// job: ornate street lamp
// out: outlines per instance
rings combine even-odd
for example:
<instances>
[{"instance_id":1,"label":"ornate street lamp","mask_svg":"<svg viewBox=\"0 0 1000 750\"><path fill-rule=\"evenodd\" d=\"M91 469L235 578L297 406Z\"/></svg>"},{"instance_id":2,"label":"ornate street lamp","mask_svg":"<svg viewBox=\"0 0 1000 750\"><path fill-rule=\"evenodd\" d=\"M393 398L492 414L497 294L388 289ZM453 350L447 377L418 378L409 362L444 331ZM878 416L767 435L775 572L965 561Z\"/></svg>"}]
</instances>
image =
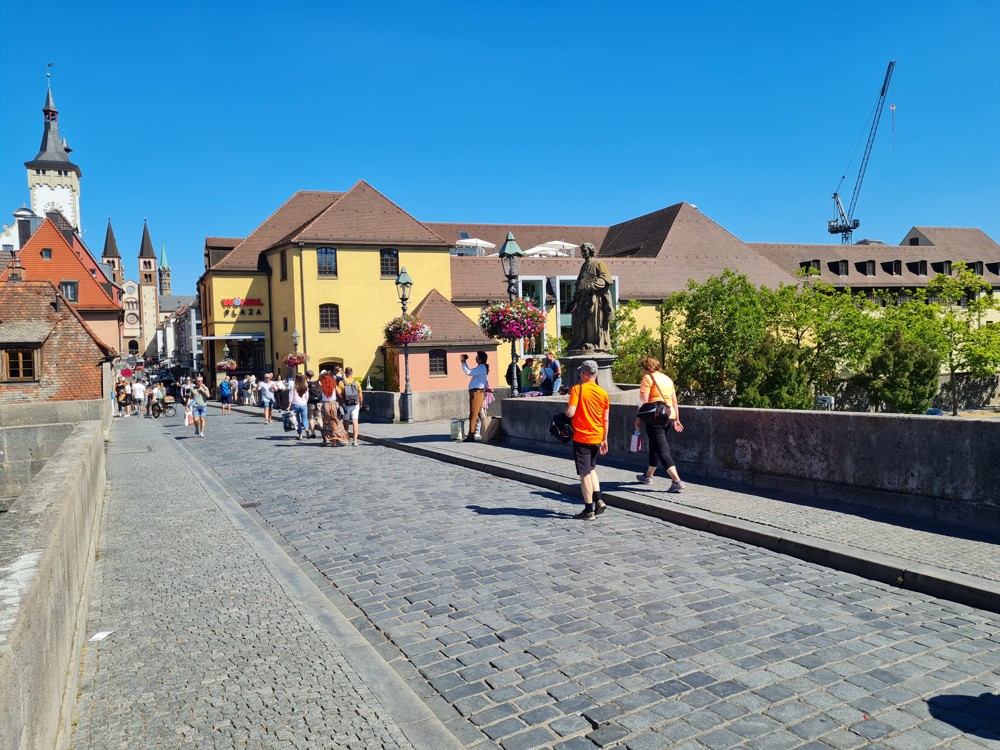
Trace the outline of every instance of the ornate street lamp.
<instances>
[{"instance_id":1,"label":"ornate street lamp","mask_svg":"<svg viewBox=\"0 0 1000 750\"><path fill-rule=\"evenodd\" d=\"M407 306L413 283L404 266L396 279L395 283L398 297L401 303L403 317L407 315ZM404 400L407 423L413 423L412 393L411 389L408 353L408 343L404 341L404 359L405 379Z\"/></svg>"},{"instance_id":2,"label":"ornate street lamp","mask_svg":"<svg viewBox=\"0 0 1000 750\"><path fill-rule=\"evenodd\" d=\"M512 232L508 232L507 238L501 248L499 254L504 274L507 280L507 289L509 301L513 301L518 295L518 279L521 260L525 255L515 240ZM516 398L519 394L516 365L517 361L516 342L512 337L511 342L511 363L510 368L511 396Z\"/></svg>"}]
</instances>

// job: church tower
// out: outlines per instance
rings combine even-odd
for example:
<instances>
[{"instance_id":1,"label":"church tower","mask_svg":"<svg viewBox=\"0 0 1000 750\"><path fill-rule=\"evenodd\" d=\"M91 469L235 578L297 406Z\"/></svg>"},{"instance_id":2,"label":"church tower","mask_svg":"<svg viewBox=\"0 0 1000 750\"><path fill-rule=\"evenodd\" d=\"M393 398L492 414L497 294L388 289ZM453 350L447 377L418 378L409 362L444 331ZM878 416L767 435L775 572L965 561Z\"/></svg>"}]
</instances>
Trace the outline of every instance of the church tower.
<instances>
[{"instance_id":1,"label":"church tower","mask_svg":"<svg viewBox=\"0 0 1000 750\"><path fill-rule=\"evenodd\" d=\"M34 159L26 163L32 211L43 218L47 212L59 211L77 231L81 228L80 214L80 179L82 175L80 168L69 160L69 154L72 150L60 136L58 126L58 112L55 107L51 90L49 86L43 111L44 127L40 150Z\"/></svg>"},{"instance_id":2,"label":"church tower","mask_svg":"<svg viewBox=\"0 0 1000 750\"><path fill-rule=\"evenodd\" d=\"M147 224L144 220L144 227L140 250L138 255L139 309L141 328L141 352L148 353L151 343L155 351L155 332L158 324L159 306L156 277L156 256L153 249Z\"/></svg>"},{"instance_id":3,"label":"church tower","mask_svg":"<svg viewBox=\"0 0 1000 750\"><path fill-rule=\"evenodd\" d=\"M101 257L103 262L111 267L113 274L112 279L120 288L124 283L124 274L122 260L117 245L110 218L109 217L103 251Z\"/></svg>"},{"instance_id":4,"label":"church tower","mask_svg":"<svg viewBox=\"0 0 1000 750\"><path fill-rule=\"evenodd\" d=\"M159 283L159 292L160 296L171 296L171 271L167 259L165 248L165 243L161 243L161 255L158 269Z\"/></svg>"}]
</instances>

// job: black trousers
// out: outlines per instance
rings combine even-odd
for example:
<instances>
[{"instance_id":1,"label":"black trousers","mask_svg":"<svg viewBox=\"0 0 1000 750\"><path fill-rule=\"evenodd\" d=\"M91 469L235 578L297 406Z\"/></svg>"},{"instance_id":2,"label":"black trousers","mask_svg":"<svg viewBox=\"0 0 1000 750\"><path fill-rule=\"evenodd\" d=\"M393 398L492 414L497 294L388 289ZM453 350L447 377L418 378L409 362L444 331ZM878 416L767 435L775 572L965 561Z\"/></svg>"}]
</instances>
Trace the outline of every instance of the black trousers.
<instances>
[{"instance_id":1,"label":"black trousers","mask_svg":"<svg viewBox=\"0 0 1000 750\"><path fill-rule=\"evenodd\" d=\"M648 452L648 466L656 468L658 462L665 470L676 465L667 445L666 433L674 428L671 420L664 425L653 423L645 423Z\"/></svg>"}]
</instances>

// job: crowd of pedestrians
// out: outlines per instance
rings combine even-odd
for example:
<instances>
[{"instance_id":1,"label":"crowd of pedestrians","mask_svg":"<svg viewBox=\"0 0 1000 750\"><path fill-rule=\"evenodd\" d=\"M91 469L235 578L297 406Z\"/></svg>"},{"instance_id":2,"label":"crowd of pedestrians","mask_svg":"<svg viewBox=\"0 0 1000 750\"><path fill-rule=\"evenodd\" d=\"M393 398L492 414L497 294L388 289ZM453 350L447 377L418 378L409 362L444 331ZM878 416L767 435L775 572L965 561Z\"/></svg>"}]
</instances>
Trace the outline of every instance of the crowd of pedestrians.
<instances>
[{"instance_id":1,"label":"crowd of pedestrians","mask_svg":"<svg viewBox=\"0 0 1000 750\"><path fill-rule=\"evenodd\" d=\"M330 371L296 373L283 380L267 372L260 381L251 373L242 378L222 375L216 392L223 416L232 415L232 405L260 406L265 424L272 424L275 407L284 413L282 423L300 441L319 438L324 446L357 446L360 429L359 418L364 398L363 390L352 369L336 366ZM599 458L608 452L610 398L598 381L598 363L588 358L577 367L577 384L570 389L563 388L563 368L553 350L540 357L514 361L507 374L507 383L522 395L569 394L564 413L572 427L573 456L585 507L575 518L591 521L606 511L597 470ZM672 481L667 491L675 494L685 488L670 452L667 437L669 432L683 433L676 388L655 357L645 357L640 364L643 374L639 390L639 407L635 421L636 436L644 429L648 466L635 480L649 486L660 466ZM469 426L465 441L473 442L480 440L493 394L489 381L488 352L480 351L475 354L475 366L470 368L468 354L461 354L462 369L469 378ZM168 396L163 384L149 383L145 379L117 377L114 394L119 417L151 415L153 403ZM194 436L205 437L207 404L212 394L201 374L174 385L173 390L185 406L185 424L194 427Z\"/></svg>"}]
</instances>

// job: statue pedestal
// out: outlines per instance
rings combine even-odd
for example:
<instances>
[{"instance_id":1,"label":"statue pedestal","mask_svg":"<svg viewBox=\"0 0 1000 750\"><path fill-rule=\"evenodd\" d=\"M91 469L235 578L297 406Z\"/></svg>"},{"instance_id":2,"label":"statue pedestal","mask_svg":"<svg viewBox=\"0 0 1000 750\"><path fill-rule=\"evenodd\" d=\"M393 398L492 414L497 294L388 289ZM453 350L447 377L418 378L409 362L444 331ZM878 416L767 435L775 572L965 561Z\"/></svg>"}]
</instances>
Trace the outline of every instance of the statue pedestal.
<instances>
[{"instance_id":1,"label":"statue pedestal","mask_svg":"<svg viewBox=\"0 0 1000 750\"><path fill-rule=\"evenodd\" d=\"M563 369L563 382L569 389L580 381L576 370L585 360L594 360L598 365L598 375L597 384L610 394L619 393L620 390L614 382L611 369L613 364L617 359L617 355L599 352L581 352L576 351L567 353L559 359Z\"/></svg>"}]
</instances>

